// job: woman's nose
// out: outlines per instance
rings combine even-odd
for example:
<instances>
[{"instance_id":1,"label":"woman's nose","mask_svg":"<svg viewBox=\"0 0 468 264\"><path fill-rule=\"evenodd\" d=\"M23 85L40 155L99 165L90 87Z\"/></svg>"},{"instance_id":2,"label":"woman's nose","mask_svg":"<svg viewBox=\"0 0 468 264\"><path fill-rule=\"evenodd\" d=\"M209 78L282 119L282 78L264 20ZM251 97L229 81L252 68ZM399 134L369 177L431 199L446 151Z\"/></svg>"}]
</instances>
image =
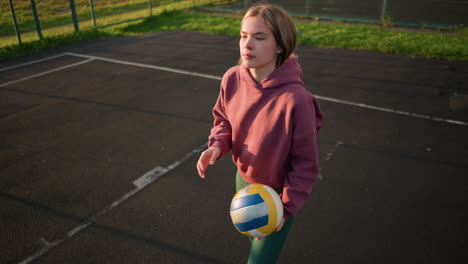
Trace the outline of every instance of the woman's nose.
<instances>
[{"instance_id":1,"label":"woman's nose","mask_svg":"<svg viewBox=\"0 0 468 264\"><path fill-rule=\"evenodd\" d=\"M254 48L253 47L253 44L252 39L253 38L247 37L244 44L245 48L250 49Z\"/></svg>"}]
</instances>

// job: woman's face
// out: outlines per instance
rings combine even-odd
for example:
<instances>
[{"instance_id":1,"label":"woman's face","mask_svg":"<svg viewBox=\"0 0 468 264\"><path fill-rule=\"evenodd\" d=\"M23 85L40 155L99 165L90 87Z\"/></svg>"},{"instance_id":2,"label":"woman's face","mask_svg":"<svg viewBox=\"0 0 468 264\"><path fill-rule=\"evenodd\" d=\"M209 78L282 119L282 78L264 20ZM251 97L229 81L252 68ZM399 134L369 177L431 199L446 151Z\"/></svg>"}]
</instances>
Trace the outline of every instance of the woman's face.
<instances>
[{"instance_id":1,"label":"woman's face","mask_svg":"<svg viewBox=\"0 0 468 264\"><path fill-rule=\"evenodd\" d=\"M254 68L258 70L263 69L267 70L270 69L274 70L276 67L276 59L279 51L280 51L272 32L265 24L262 18L257 16L252 17L248 17L244 19L241 28L239 45L242 65L248 68Z\"/></svg>"}]
</instances>

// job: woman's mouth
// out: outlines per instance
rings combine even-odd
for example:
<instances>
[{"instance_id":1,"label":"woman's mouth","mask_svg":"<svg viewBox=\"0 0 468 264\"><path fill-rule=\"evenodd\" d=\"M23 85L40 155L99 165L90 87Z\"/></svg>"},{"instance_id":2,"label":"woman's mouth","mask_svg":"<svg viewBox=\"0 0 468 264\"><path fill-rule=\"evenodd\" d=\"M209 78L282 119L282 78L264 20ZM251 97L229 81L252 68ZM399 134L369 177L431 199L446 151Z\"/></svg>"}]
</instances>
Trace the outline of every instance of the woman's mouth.
<instances>
[{"instance_id":1,"label":"woman's mouth","mask_svg":"<svg viewBox=\"0 0 468 264\"><path fill-rule=\"evenodd\" d=\"M245 59L251 59L255 57L256 56L254 56L250 54L244 54L241 56Z\"/></svg>"}]
</instances>

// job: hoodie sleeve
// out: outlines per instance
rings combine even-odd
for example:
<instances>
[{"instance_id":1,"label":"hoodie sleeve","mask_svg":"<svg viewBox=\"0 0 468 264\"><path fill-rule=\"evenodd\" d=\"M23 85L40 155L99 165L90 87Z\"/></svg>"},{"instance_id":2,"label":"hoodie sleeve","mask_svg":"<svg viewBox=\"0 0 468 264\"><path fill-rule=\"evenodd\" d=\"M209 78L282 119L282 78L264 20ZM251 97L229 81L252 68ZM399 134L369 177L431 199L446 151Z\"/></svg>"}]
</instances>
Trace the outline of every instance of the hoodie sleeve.
<instances>
[{"instance_id":1,"label":"hoodie sleeve","mask_svg":"<svg viewBox=\"0 0 468 264\"><path fill-rule=\"evenodd\" d=\"M219 95L215 105L212 112L213 113L214 121L213 128L211 129L211 133L209 137L208 147L217 147L221 149L221 154L218 159L222 157L228 153L231 149L232 145L232 128L226 113L225 102L226 75L224 76L222 81Z\"/></svg>"},{"instance_id":2,"label":"hoodie sleeve","mask_svg":"<svg viewBox=\"0 0 468 264\"><path fill-rule=\"evenodd\" d=\"M323 118L317 100L311 95L298 98L293 115L293 126L292 145L290 153L290 169L285 179L283 192L281 197L284 205L284 218L286 219L290 216L294 216L303 206L310 195L312 188L318 177L319 173L319 169L318 154L316 140L318 132L322 124Z\"/></svg>"}]
</instances>

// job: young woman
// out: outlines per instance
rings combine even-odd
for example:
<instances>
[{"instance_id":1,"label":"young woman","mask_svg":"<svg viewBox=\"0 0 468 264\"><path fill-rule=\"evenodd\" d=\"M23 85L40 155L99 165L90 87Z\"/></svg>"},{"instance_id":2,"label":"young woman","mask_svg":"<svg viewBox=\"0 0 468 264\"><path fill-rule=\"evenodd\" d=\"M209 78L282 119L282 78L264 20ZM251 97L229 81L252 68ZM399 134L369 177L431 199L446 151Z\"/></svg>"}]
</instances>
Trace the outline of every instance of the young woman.
<instances>
[{"instance_id":1,"label":"young woman","mask_svg":"<svg viewBox=\"0 0 468 264\"><path fill-rule=\"evenodd\" d=\"M236 176L236 186L238 190L251 183L262 183L274 188L280 195L284 208L284 218L277 231L263 239L251 240L252 244L248 263L276 263L295 216L308 198L319 173L319 169L316 138L323 119L317 102L313 95L305 89L302 79L302 71L294 52L296 45L296 29L290 16L280 7L263 4L250 7L242 20L239 45L240 55L239 65L228 70L223 77L219 96L213 110L214 123L209 140L208 149L201 154L197 164L199 175L204 179L207 166L215 164L216 160L232 150L232 158L238 169Z\"/></svg>"}]
</instances>

